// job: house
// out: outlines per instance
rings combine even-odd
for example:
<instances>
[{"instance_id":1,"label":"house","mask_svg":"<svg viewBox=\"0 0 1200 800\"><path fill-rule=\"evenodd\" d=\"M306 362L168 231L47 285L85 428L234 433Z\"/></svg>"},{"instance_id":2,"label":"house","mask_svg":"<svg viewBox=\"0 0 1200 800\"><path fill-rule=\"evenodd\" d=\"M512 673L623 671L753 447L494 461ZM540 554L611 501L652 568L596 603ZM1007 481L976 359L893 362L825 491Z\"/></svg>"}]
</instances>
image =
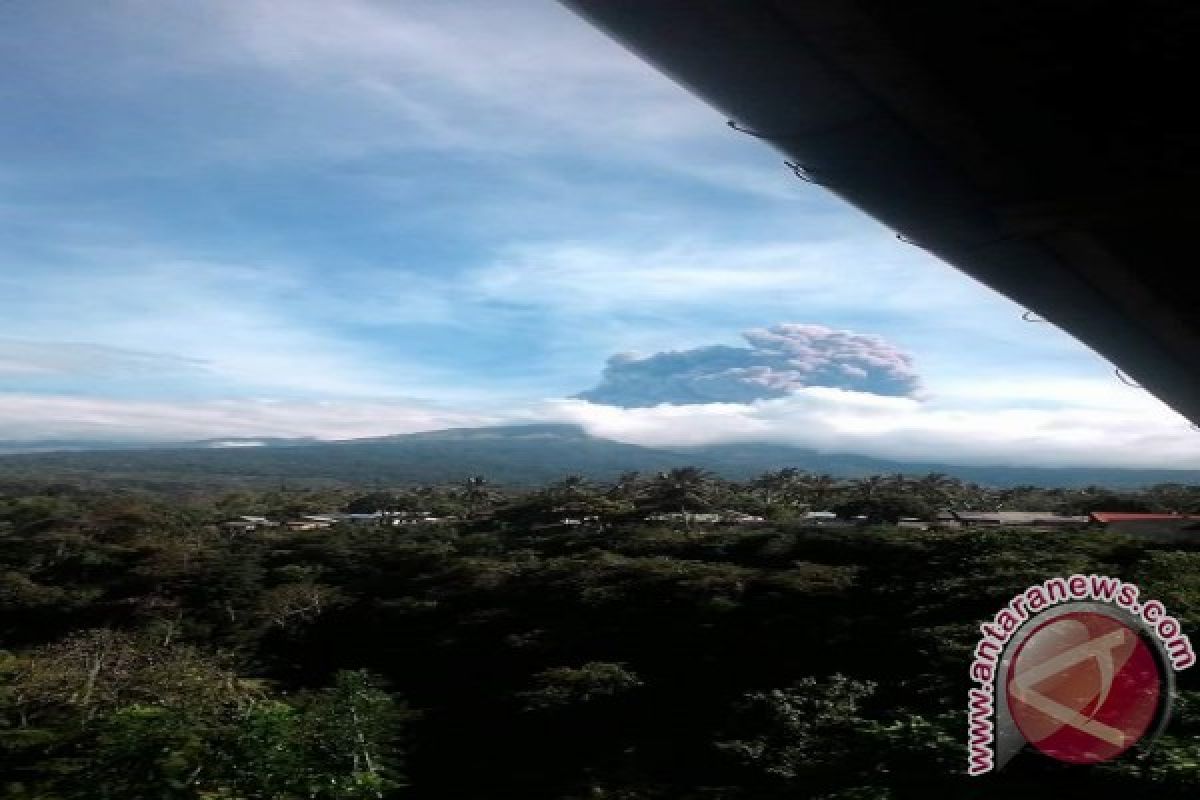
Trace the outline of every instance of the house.
<instances>
[{"instance_id":1,"label":"house","mask_svg":"<svg viewBox=\"0 0 1200 800\"><path fill-rule=\"evenodd\" d=\"M764 517L735 510L728 510L721 512L720 517L721 521L727 524L753 524L766 521Z\"/></svg>"},{"instance_id":2,"label":"house","mask_svg":"<svg viewBox=\"0 0 1200 800\"><path fill-rule=\"evenodd\" d=\"M865 524L866 518L864 517L860 520L841 520L834 511L807 511L800 516L797 521L799 526L803 528L850 528L860 524Z\"/></svg>"},{"instance_id":3,"label":"house","mask_svg":"<svg viewBox=\"0 0 1200 800\"><path fill-rule=\"evenodd\" d=\"M721 514L711 513L670 512L650 515L645 518L646 521L663 522L682 522L686 524L715 524L721 522Z\"/></svg>"},{"instance_id":4,"label":"house","mask_svg":"<svg viewBox=\"0 0 1200 800\"><path fill-rule=\"evenodd\" d=\"M1091 522L1111 532L1162 541L1200 540L1200 515L1189 515L1165 513L1093 512L1090 516Z\"/></svg>"},{"instance_id":5,"label":"house","mask_svg":"<svg viewBox=\"0 0 1200 800\"><path fill-rule=\"evenodd\" d=\"M338 520L334 515L304 515L296 519L290 520L284 523L285 527L289 530L294 531L307 531L325 529L332 527Z\"/></svg>"},{"instance_id":6,"label":"house","mask_svg":"<svg viewBox=\"0 0 1200 800\"><path fill-rule=\"evenodd\" d=\"M357 525L380 525L383 521L383 512L376 511L369 513L343 513L334 515L339 522Z\"/></svg>"},{"instance_id":7,"label":"house","mask_svg":"<svg viewBox=\"0 0 1200 800\"><path fill-rule=\"evenodd\" d=\"M896 523L898 528L911 529L926 531L930 529L931 525L928 521L912 517L902 517Z\"/></svg>"},{"instance_id":8,"label":"house","mask_svg":"<svg viewBox=\"0 0 1200 800\"><path fill-rule=\"evenodd\" d=\"M395 526L404 526L454 521L456 517L439 517L428 511L396 511L394 512L382 512L381 524Z\"/></svg>"},{"instance_id":9,"label":"house","mask_svg":"<svg viewBox=\"0 0 1200 800\"><path fill-rule=\"evenodd\" d=\"M600 515L590 515L564 516L549 519L531 524L530 529L536 531L552 531L567 528L603 529Z\"/></svg>"},{"instance_id":10,"label":"house","mask_svg":"<svg viewBox=\"0 0 1200 800\"><path fill-rule=\"evenodd\" d=\"M1023 527L1051 527L1080 526L1086 524L1090 519L1085 516L1073 516L1041 511L990 511L984 512L951 510L938 513L937 524L942 527L986 528Z\"/></svg>"},{"instance_id":11,"label":"house","mask_svg":"<svg viewBox=\"0 0 1200 800\"><path fill-rule=\"evenodd\" d=\"M279 527L279 523L262 516L248 515L242 515L233 519L221 522L220 527L228 532L235 533L239 532L244 533L251 532L263 528Z\"/></svg>"}]
</instances>

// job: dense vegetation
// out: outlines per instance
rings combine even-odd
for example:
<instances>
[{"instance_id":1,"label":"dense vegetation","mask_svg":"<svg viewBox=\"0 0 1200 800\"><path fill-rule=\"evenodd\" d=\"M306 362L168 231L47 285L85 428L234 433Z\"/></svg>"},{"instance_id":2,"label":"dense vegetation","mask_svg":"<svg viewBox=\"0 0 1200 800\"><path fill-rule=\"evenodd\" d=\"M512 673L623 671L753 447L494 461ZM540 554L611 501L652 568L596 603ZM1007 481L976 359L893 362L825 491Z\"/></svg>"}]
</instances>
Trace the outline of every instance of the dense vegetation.
<instances>
[{"instance_id":1,"label":"dense vegetation","mask_svg":"<svg viewBox=\"0 0 1200 800\"><path fill-rule=\"evenodd\" d=\"M1191 797L1200 785L1200 689L1190 672L1180 674L1181 702L1167 734L1148 755L1081 771L1026 757L991 779L965 778L964 715L968 660L978 624L1025 586L1057 574L1091 569L1136 581L1181 617L1189 634L1200 620L1200 551L1088 531L902 531L885 523L945 506L1061 510L1199 510L1200 488L1169 485L1133 494L1024 488L994 491L944 478L870 478L848 483L786 470L736 485L689 468L655 477L627 476L601 487L574 476L532 492L500 491L481 479L443 487L151 493L25 482L0 489L0 791L12 798L581 798L837 798L1126 796ZM290 515L327 510L424 509L461 518L455 524L391 528L347 525L321 531L232 533L213 524L233 514ZM653 512L729 508L769 517L762 525L717 527L645 521ZM799 511L820 507L873 518L873 526L829 531L804 526ZM564 516L597 522L563 527Z\"/></svg>"}]
</instances>

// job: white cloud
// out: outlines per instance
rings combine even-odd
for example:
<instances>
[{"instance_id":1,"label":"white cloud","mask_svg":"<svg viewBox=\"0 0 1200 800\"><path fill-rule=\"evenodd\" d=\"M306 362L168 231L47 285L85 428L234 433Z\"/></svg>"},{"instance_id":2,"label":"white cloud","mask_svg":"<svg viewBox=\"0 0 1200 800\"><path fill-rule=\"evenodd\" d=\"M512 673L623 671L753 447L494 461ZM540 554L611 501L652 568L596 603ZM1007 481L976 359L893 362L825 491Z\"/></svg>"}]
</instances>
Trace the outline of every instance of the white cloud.
<instances>
[{"instance_id":1,"label":"white cloud","mask_svg":"<svg viewBox=\"0 0 1200 800\"><path fill-rule=\"evenodd\" d=\"M459 412L403 401L369 400L332 402L247 399L204 402L151 402L65 396L0 393L0 440L25 441L64 439L130 441L182 441L217 438L292 437L310 436L325 439L341 439L405 433L452 427L487 425L498 421L497 416Z\"/></svg>"},{"instance_id":2,"label":"white cloud","mask_svg":"<svg viewBox=\"0 0 1200 800\"><path fill-rule=\"evenodd\" d=\"M627 409L594 404L578 399L549 401L544 413L554 419L580 424L595 435L650 446L697 445L733 441L787 442L828 452L850 452L899 460L980 464L1120 466L1158 468L1200 468L1200 435L1187 421L1146 394L1135 404L1125 397L1108 404L1100 392L1080 405L1054 408L1011 406L999 409L967 409L945 398L936 403L903 397L887 397L820 387L803 388L790 396L742 404L668 405Z\"/></svg>"},{"instance_id":3,"label":"white cloud","mask_svg":"<svg viewBox=\"0 0 1200 800\"><path fill-rule=\"evenodd\" d=\"M1094 409L1135 413L1154 413L1164 408L1163 404L1146 391L1120 384L1111 371L1098 370L1098 377L1078 377L1043 375L1031 376L1018 365L1012 368L1010 376L1003 378L973 377L942 381L934 392L929 393L930 400L968 408L1001 408L1005 407Z\"/></svg>"},{"instance_id":4,"label":"white cloud","mask_svg":"<svg viewBox=\"0 0 1200 800\"><path fill-rule=\"evenodd\" d=\"M256 103L251 115L212 103L203 138L162 120L192 160L263 163L300 159L344 160L418 152L494 157L553 153L574 158L613 157L726 188L778 198L791 194L778 162L757 141L747 142L726 128L716 112L560 5L549 0L372 2L368 0L216 0L200 5L180 0L148 4L127 1L79 23L85 35L95 36L105 57L69 79L122 102L143 92L160 97L180 83L203 92L232 81L240 101ZM121 167L140 169L135 160Z\"/></svg>"},{"instance_id":5,"label":"white cloud","mask_svg":"<svg viewBox=\"0 0 1200 800\"><path fill-rule=\"evenodd\" d=\"M616 237L585 242L553 241L509 246L494 262L464 275L464 288L481 299L546 308L549 313L578 316L605 315L693 316L700 311L719 318L746 311L762 319L789 309L783 316L825 319L832 315L863 317L897 315L946 331L958 326L999 339L1047 342L1079 351L1081 346L1052 326L1022 323L1020 307L923 251L898 243L889 232L867 219L844 217L824 228L821 219L800 214L791 236L740 241L676 229L634 242Z\"/></svg>"},{"instance_id":6,"label":"white cloud","mask_svg":"<svg viewBox=\"0 0 1200 800\"><path fill-rule=\"evenodd\" d=\"M81 375L96 376L119 375L158 375L183 370L188 371L203 368L202 361L162 353L146 352L79 342L59 342L0 338L0 376L26 376Z\"/></svg>"},{"instance_id":7,"label":"white cloud","mask_svg":"<svg viewBox=\"0 0 1200 800\"><path fill-rule=\"evenodd\" d=\"M290 264L235 264L181 259L166 251L89 248L72 255L88 267L55 266L33 283L14 275L0 275L0 296L9 291L16 300L3 303L6 331L28 341L36 341L50 320L80 342L70 354L60 345L55 352L59 368L72 359L82 369L81 358L105 356L97 363L123 364L125 378L154 377L154 371L129 369L139 354L159 353L159 363L190 364L204 369L164 371L157 389L201 389L214 386L227 395L291 393L346 397L413 396L449 383L446 377L413 361L392 357L387 369L380 369L380 356L368 345L347 339L337 331L349 305L347 298L328 299L320 282ZM39 354L44 366L52 362L46 345ZM28 364L34 355L28 348L20 363ZM0 362L15 361L0 350Z\"/></svg>"},{"instance_id":8,"label":"white cloud","mask_svg":"<svg viewBox=\"0 0 1200 800\"><path fill-rule=\"evenodd\" d=\"M554 2L450 2L411 0L400 5L354 0L331 4L314 0L232 0L219 5L220 27L203 46L234 64L252 65L303 81L310 90L356 94L376 105L390 105L425 132L437 135L442 143L492 150L549 143L566 133L604 143L614 135L644 141L691 139L720 120L700 102Z\"/></svg>"},{"instance_id":9,"label":"white cloud","mask_svg":"<svg viewBox=\"0 0 1200 800\"><path fill-rule=\"evenodd\" d=\"M869 243L822 240L746 243L719 243L700 239L682 239L675 235L668 241L618 243L556 242L516 246L495 263L475 271L471 277L474 290L484 297L524 304L559 305L573 313L596 313L665 310L681 306L709 305L722 299L729 303L770 296L778 300L799 299L815 305L844 301L852 290L845 282L848 261L856 271L870 272L880 279L909 272L902 263L877 261Z\"/></svg>"}]
</instances>

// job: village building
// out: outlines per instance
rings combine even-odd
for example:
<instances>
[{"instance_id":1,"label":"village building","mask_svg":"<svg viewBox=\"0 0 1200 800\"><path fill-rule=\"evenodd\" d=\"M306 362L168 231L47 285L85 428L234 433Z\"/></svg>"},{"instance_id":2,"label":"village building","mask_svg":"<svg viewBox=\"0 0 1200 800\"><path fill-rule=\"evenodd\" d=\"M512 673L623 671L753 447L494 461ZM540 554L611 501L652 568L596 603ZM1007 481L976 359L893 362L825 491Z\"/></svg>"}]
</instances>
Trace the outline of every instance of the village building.
<instances>
[{"instance_id":1,"label":"village building","mask_svg":"<svg viewBox=\"0 0 1200 800\"><path fill-rule=\"evenodd\" d=\"M284 527L292 531L308 531L326 529L330 528L338 521L335 515L324 514L326 515L304 515L295 519L289 520L284 523Z\"/></svg>"},{"instance_id":2,"label":"village building","mask_svg":"<svg viewBox=\"0 0 1200 800\"><path fill-rule=\"evenodd\" d=\"M721 515L716 513L670 512L648 515L644 520L655 522L674 522L688 524L715 524L721 522Z\"/></svg>"},{"instance_id":3,"label":"village building","mask_svg":"<svg viewBox=\"0 0 1200 800\"><path fill-rule=\"evenodd\" d=\"M1106 531L1161 541L1193 541L1200 540L1200 515L1190 515L1167 513L1094 512L1089 516L1094 525L1103 527Z\"/></svg>"},{"instance_id":4,"label":"village building","mask_svg":"<svg viewBox=\"0 0 1200 800\"><path fill-rule=\"evenodd\" d=\"M765 517L735 510L728 510L720 513L720 521L727 524L753 524L765 522Z\"/></svg>"},{"instance_id":5,"label":"village building","mask_svg":"<svg viewBox=\"0 0 1200 800\"><path fill-rule=\"evenodd\" d=\"M1086 516L1067 515L1046 511L964 511L949 510L938 513L935 523L938 527L955 528L988 528L1033 527L1040 528L1081 526L1087 524L1090 519Z\"/></svg>"},{"instance_id":6,"label":"village building","mask_svg":"<svg viewBox=\"0 0 1200 800\"><path fill-rule=\"evenodd\" d=\"M432 511L404 511L382 512L381 524L392 526L406 526L454 521L458 518L451 516L436 516Z\"/></svg>"},{"instance_id":7,"label":"village building","mask_svg":"<svg viewBox=\"0 0 1200 800\"><path fill-rule=\"evenodd\" d=\"M234 533L246 533L265 528L279 527L279 523L262 516L248 515L243 515L222 522L218 525L227 532Z\"/></svg>"}]
</instances>

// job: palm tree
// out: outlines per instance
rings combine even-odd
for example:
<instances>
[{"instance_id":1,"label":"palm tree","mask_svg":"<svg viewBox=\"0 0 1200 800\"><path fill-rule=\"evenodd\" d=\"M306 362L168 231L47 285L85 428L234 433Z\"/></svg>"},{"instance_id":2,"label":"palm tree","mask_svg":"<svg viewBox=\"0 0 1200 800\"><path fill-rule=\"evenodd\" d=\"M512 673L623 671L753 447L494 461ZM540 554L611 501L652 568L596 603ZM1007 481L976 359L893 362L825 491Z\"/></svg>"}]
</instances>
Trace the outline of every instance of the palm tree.
<instances>
[{"instance_id":1,"label":"palm tree","mask_svg":"<svg viewBox=\"0 0 1200 800\"><path fill-rule=\"evenodd\" d=\"M881 476L877 475L872 475L852 481L851 488L852 492L856 500L864 504L868 504L875 500L878 495L887 487L887 480Z\"/></svg>"},{"instance_id":2,"label":"palm tree","mask_svg":"<svg viewBox=\"0 0 1200 800\"><path fill-rule=\"evenodd\" d=\"M833 495L838 487L838 481L828 474L811 474L802 479L801 486L810 506L819 509L823 507Z\"/></svg>"},{"instance_id":3,"label":"palm tree","mask_svg":"<svg viewBox=\"0 0 1200 800\"><path fill-rule=\"evenodd\" d=\"M581 475L571 474L538 491L519 497L498 512L501 519L524 524L562 524L564 520L577 518L583 521L597 522L601 516L614 512L615 505L599 492Z\"/></svg>"},{"instance_id":4,"label":"palm tree","mask_svg":"<svg viewBox=\"0 0 1200 800\"><path fill-rule=\"evenodd\" d=\"M583 496L594 494L586 479L581 475L572 473L568 475L549 487L549 491L565 500L579 498Z\"/></svg>"},{"instance_id":5,"label":"palm tree","mask_svg":"<svg viewBox=\"0 0 1200 800\"><path fill-rule=\"evenodd\" d=\"M1000 504L999 495L975 483L971 482L960 486L959 504L968 509L985 511L998 510Z\"/></svg>"},{"instance_id":6,"label":"palm tree","mask_svg":"<svg viewBox=\"0 0 1200 800\"><path fill-rule=\"evenodd\" d=\"M788 467L777 471L764 473L752 483L753 488L759 489L762 493L763 504L769 508L776 502L795 502L797 492L800 487L800 472L796 468Z\"/></svg>"},{"instance_id":7,"label":"palm tree","mask_svg":"<svg viewBox=\"0 0 1200 800\"><path fill-rule=\"evenodd\" d=\"M636 471L627 471L620 474L608 493L612 498L630 501L636 500L643 488L640 472Z\"/></svg>"},{"instance_id":8,"label":"palm tree","mask_svg":"<svg viewBox=\"0 0 1200 800\"><path fill-rule=\"evenodd\" d=\"M1150 502L1157 511L1180 513L1190 513L1195 510L1200 499L1200 488L1184 485L1177 483L1164 483L1153 486L1146 490Z\"/></svg>"},{"instance_id":9,"label":"palm tree","mask_svg":"<svg viewBox=\"0 0 1200 800\"><path fill-rule=\"evenodd\" d=\"M770 508L784 489L785 482L779 472L767 472L752 481L751 486L761 492L763 506Z\"/></svg>"},{"instance_id":10,"label":"palm tree","mask_svg":"<svg viewBox=\"0 0 1200 800\"><path fill-rule=\"evenodd\" d=\"M914 488L918 497L935 510L945 509L949 506L955 506L963 494L961 482L942 473L929 473L916 481Z\"/></svg>"},{"instance_id":11,"label":"palm tree","mask_svg":"<svg viewBox=\"0 0 1200 800\"><path fill-rule=\"evenodd\" d=\"M687 524L690 513L708 508L710 504L715 482L714 476L706 470L694 467L682 467L658 474L652 483L650 488L655 504L661 508L678 509Z\"/></svg>"},{"instance_id":12,"label":"palm tree","mask_svg":"<svg viewBox=\"0 0 1200 800\"><path fill-rule=\"evenodd\" d=\"M463 484L463 494L466 505L468 517L474 517L477 511L489 503L494 495L488 488L488 481L482 475L475 475L465 480Z\"/></svg>"},{"instance_id":13,"label":"palm tree","mask_svg":"<svg viewBox=\"0 0 1200 800\"><path fill-rule=\"evenodd\" d=\"M581 475L571 474L549 487L547 493L554 503L557 510L588 517L611 511L612 504L602 495Z\"/></svg>"}]
</instances>

